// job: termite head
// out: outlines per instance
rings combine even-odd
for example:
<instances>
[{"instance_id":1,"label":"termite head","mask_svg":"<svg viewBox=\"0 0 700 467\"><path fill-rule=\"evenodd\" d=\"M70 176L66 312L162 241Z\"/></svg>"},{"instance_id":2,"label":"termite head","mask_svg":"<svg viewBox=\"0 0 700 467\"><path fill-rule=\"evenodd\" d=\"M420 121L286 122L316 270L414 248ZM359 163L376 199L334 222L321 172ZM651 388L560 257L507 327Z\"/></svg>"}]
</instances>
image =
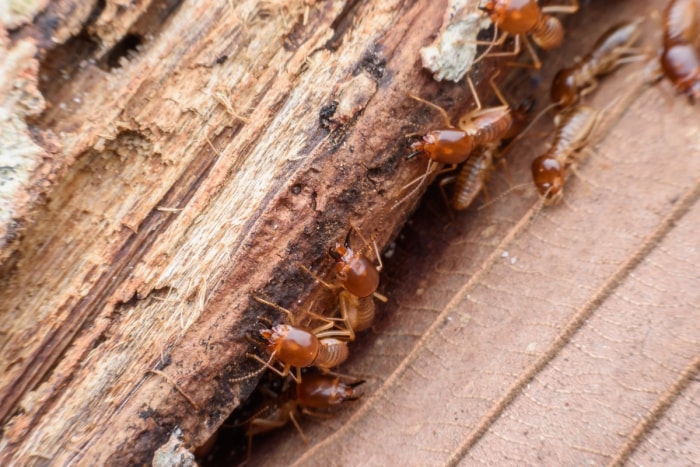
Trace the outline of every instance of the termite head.
<instances>
[{"instance_id":1,"label":"termite head","mask_svg":"<svg viewBox=\"0 0 700 467\"><path fill-rule=\"evenodd\" d=\"M522 34L527 33L533 29L541 15L540 9L536 0L491 0L484 3L479 9L487 13L493 22L502 30L512 34Z\"/></svg>"},{"instance_id":2,"label":"termite head","mask_svg":"<svg viewBox=\"0 0 700 467\"><path fill-rule=\"evenodd\" d=\"M271 355L275 355L277 359L288 365L302 368L311 365L315 360L320 345L317 337L311 332L305 329L285 324L279 324L271 327L260 330L258 341L263 344L267 353Z\"/></svg>"},{"instance_id":3,"label":"termite head","mask_svg":"<svg viewBox=\"0 0 700 467\"><path fill-rule=\"evenodd\" d=\"M578 97L578 86L574 78L574 69L570 68L560 69L555 76L552 83L550 95L552 102L557 104L561 107L567 107L575 103Z\"/></svg>"},{"instance_id":4,"label":"termite head","mask_svg":"<svg viewBox=\"0 0 700 467\"><path fill-rule=\"evenodd\" d=\"M246 338L252 343L257 346L266 347L270 341L272 336L271 334L272 322L268 319L261 316L258 319L258 324L262 325L262 329L251 329L246 332Z\"/></svg>"},{"instance_id":5,"label":"termite head","mask_svg":"<svg viewBox=\"0 0 700 467\"><path fill-rule=\"evenodd\" d=\"M287 329L282 325L278 325L273 327L259 330L259 340L264 346L267 353L271 354L277 350L284 338L287 333Z\"/></svg>"},{"instance_id":6,"label":"termite head","mask_svg":"<svg viewBox=\"0 0 700 467\"><path fill-rule=\"evenodd\" d=\"M372 295L376 290L379 284L379 273L373 263L361 253L357 253L349 246L350 235L353 230L349 230L343 243L336 243L335 247L329 248L329 254L336 262L335 267L337 276L342 282L346 290L357 297L366 297Z\"/></svg>"},{"instance_id":7,"label":"termite head","mask_svg":"<svg viewBox=\"0 0 700 467\"><path fill-rule=\"evenodd\" d=\"M349 243L350 237L352 230L348 230L343 243L336 242L335 246L329 248L329 254L337 263L347 263L351 260L354 255L354 252L351 248Z\"/></svg>"},{"instance_id":8,"label":"termite head","mask_svg":"<svg viewBox=\"0 0 700 467\"><path fill-rule=\"evenodd\" d=\"M327 408L348 401L357 400L361 395L356 393L354 388L364 383L363 380L350 383L346 383L342 381L336 376L317 374L306 374L297 386L296 390L297 394L297 402L303 406L309 408Z\"/></svg>"},{"instance_id":9,"label":"termite head","mask_svg":"<svg viewBox=\"0 0 700 467\"><path fill-rule=\"evenodd\" d=\"M433 130L423 136L422 139L411 144L413 152L406 157L411 158L418 154L422 153L435 162L447 164L456 164L465 161L474 148L473 138L464 131L455 129L445 129L441 130Z\"/></svg>"},{"instance_id":10,"label":"termite head","mask_svg":"<svg viewBox=\"0 0 700 467\"><path fill-rule=\"evenodd\" d=\"M502 16L505 9L505 5L501 2L495 1L488 1L478 7L479 9L489 15L492 21L495 23L497 18Z\"/></svg>"},{"instance_id":11,"label":"termite head","mask_svg":"<svg viewBox=\"0 0 700 467\"><path fill-rule=\"evenodd\" d=\"M532 173L534 182L540 194L546 198L546 202L551 203L557 201L563 195L564 169L556 159L545 154L535 159L532 164Z\"/></svg>"}]
</instances>

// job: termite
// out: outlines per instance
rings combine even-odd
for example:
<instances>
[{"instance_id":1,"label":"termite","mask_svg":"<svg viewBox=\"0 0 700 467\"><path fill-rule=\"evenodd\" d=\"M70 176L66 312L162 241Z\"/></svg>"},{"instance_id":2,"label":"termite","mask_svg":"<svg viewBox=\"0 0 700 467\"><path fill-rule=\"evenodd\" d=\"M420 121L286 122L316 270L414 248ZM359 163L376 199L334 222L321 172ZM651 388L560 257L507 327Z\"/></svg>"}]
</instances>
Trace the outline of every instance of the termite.
<instances>
[{"instance_id":1,"label":"termite","mask_svg":"<svg viewBox=\"0 0 700 467\"><path fill-rule=\"evenodd\" d=\"M342 288L338 295L339 308L341 316L340 321L345 323L345 328L349 334L348 340L352 342L355 338L355 332L366 330L371 326L375 315L375 306L373 297L385 302L387 301L386 297L377 292L379 281L379 273L383 266L376 242L373 242L375 252L379 265L375 266L365 255L350 246L350 237L354 229L367 245L368 243L357 228L351 225L343 242L336 242L335 246L329 248L329 254L336 262L335 266L336 274L339 280L338 285L329 284L303 265L298 266L331 291ZM334 318L326 318L331 320L338 321Z\"/></svg>"},{"instance_id":2,"label":"termite","mask_svg":"<svg viewBox=\"0 0 700 467\"><path fill-rule=\"evenodd\" d=\"M606 31L596 42L590 52L575 65L569 68L562 69L555 75L551 89L551 101L562 107L566 107L576 103L579 98L584 96L597 86L597 78L611 72L621 64L639 56L639 52L632 47L641 34L641 19L633 21L617 24Z\"/></svg>"},{"instance_id":3,"label":"termite","mask_svg":"<svg viewBox=\"0 0 700 467\"><path fill-rule=\"evenodd\" d=\"M533 60L533 67L537 69L541 68L541 62L534 49L527 38L528 34L538 46L546 51L556 48L563 42L564 30L560 21L549 13L575 13L579 9L578 0L572 0L570 5L552 5L541 8L536 0L491 0L478 8L488 14L495 27L497 36L499 29L504 33L492 42L489 47L502 44L509 35L515 35L515 48L512 52L491 53L487 52L481 57L490 56L514 56L520 53L520 39L524 42L529 54Z\"/></svg>"},{"instance_id":4,"label":"termite","mask_svg":"<svg viewBox=\"0 0 700 467\"><path fill-rule=\"evenodd\" d=\"M671 0L664 12L663 21L664 30L663 37L663 49L660 59L661 67L664 73L676 88L678 92L686 95L691 103L700 97L700 53L697 48L700 41L700 0Z\"/></svg>"},{"instance_id":5,"label":"termite","mask_svg":"<svg viewBox=\"0 0 700 467\"><path fill-rule=\"evenodd\" d=\"M410 193L402 198L396 205L400 204L419 190L423 182L433 171L434 164L448 164L452 166L445 171L453 170L458 164L467 160L474 149L479 146L501 140L511 127L513 121L509 105L494 82L496 75L490 79L490 83L502 105L483 109L470 77L467 80L476 104L476 108L461 117L456 128L451 124L446 111L442 107L414 96L410 97L435 109L440 113L447 128L431 131L424 135L421 140L412 143L411 147L414 151L405 158L410 159L419 154L423 154L429 159L425 174L410 182L407 186L420 182Z\"/></svg>"},{"instance_id":6,"label":"termite","mask_svg":"<svg viewBox=\"0 0 700 467\"><path fill-rule=\"evenodd\" d=\"M294 321L294 315L288 310L274 303L252 294L252 298L259 302L272 307L286 314L290 324L278 324L273 326L269 320L258 318L266 326L257 333L253 333L251 337L255 342L263 345L270 358L266 361L254 354L249 354L249 357L255 359L282 377L289 375L297 382L301 381L301 368L315 366L324 371L328 371L344 362L349 354L347 342L352 334L347 330L341 328L333 321L320 316L314 317L325 322L322 326L313 329L297 326ZM283 366L281 371L273 366L273 362L278 362ZM290 373L291 368L296 368L296 376Z\"/></svg>"},{"instance_id":7,"label":"termite","mask_svg":"<svg viewBox=\"0 0 700 467\"><path fill-rule=\"evenodd\" d=\"M364 383L364 380L357 380L350 383L346 383L341 380L340 376L314 373L304 375L304 380L296 385L296 400L299 405L307 409L311 408L320 409L327 409L347 401L356 400L361 396L355 393L355 388Z\"/></svg>"},{"instance_id":8,"label":"termite","mask_svg":"<svg viewBox=\"0 0 700 467\"><path fill-rule=\"evenodd\" d=\"M344 242L337 242L334 246L329 248L329 254L335 261L335 266L336 274L342 285L348 292L360 298L369 297L375 293L379 284L379 273L383 266L376 244L374 244L376 254L379 265L375 266L365 255L352 249L350 245L350 237L353 229L362 237L367 245L367 242L359 231L352 226L347 233Z\"/></svg>"},{"instance_id":9,"label":"termite","mask_svg":"<svg viewBox=\"0 0 700 467\"><path fill-rule=\"evenodd\" d=\"M448 204L453 209L458 211L467 209L478 195L486 189L486 184L497 160L504 162L503 157L511 145L503 145L520 133L526 125L528 116L535 104L534 99L528 97L512 114L512 123L509 129L503 136L501 141L494 141L477 148L462 165L458 173L441 179L439 184L443 199L448 200L445 190L446 185L454 183L452 199Z\"/></svg>"},{"instance_id":10,"label":"termite","mask_svg":"<svg viewBox=\"0 0 700 467\"><path fill-rule=\"evenodd\" d=\"M252 438L257 435L271 431L284 426L290 421L294 424L304 443L308 444L308 439L305 435L299 423L300 413L313 416L322 416L322 413L312 411L309 409L317 409L328 410L347 401L357 400L361 395L356 393L355 388L365 382L361 380L355 381L349 383L343 382L339 376L318 374L304 374L303 380L296 384L295 388L285 390L278 394L267 394L266 400L263 405L251 419L247 422L246 435L248 439L247 463L252 453Z\"/></svg>"},{"instance_id":11,"label":"termite","mask_svg":"<svg viewBox=\"0 0 700 467\"><path fill-rule=\"evenodd\" d=\"M555 117L556 130L554 138L549 150L532 162L532 172L535 185L547 205L560 200L563 195L563 187L565 176L565 170L572 162L572 156L587 143L598 122L599 114L597 110L584 106L579 106L568 109Z\"/></svg>"}]
</instances>

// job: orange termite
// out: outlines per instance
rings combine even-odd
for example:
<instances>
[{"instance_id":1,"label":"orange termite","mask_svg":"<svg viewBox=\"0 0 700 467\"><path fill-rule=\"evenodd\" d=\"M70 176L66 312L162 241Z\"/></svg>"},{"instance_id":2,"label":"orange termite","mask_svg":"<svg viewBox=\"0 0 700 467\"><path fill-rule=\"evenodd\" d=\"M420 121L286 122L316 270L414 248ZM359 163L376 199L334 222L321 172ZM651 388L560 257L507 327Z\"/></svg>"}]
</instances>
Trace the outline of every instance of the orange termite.
<instances>
[{"instance_id":1,"label":"orange termite","mask_svg":"<svg viewBox=\"0 0 700 467\"><path fill-rule=\"evenodd\" d=\"M551 101L562 107L566 107L576 103L579 98L592 90L597 84L597 77L610 73L621 64L632 59L637 59L641 55L632 47L641 34L641 19L634 21L620 23L607 30L596 42L590 52L575 65L569 68L562 69L556 74L551 87Z\"/></svg>"},{"instance_id":2,"label":"orange termite","mask_svg":"<svg viewBox=\"0 0 700 467\"><path fill-rule=\"evenodd\" d=\"M288 310L276 304L261 298L253 294L252 298L259 302L272 307L286 314L290 324L278 324L273 326L269 320L259 318L266 327L251 335L255 342L263 345L270 358L266 361L256 355L249 354L249 357L261 362L268 368L283 377L290 375L291 368L296 368L296 377L291 375L297 382L301 380L301 368L315 366L325 371L339 365L345 361L349 354L347 342L353 334L349 331L338 327L336 323L331 320L316 316L315 318L325 320L325 325L312 329L295 325L293 314ZM273 366L273 362L278 362L283 366L281 371Z\"/></svg>"},{"instance_id":3,"label":"orange termite","mask_svg":"<svg viewBox=\"0 0 700 467\"><path fill-rule=\"evenodd\" d=\"M337 242L334 247L329 247L329 255L336 261L335 268L339 282L336 286L326 282L303 265L298 266L331 291L342 287L338 295L338 299L341 318L327 318L331 320L344 322L346 331L350 334L348 340L352 342L355 338L355 332L366 330L371 326L375 315L375 306L373 297L385 302L387 301L386 297L377 292L379 281L379 273L383 267L376 242L373 242L375 252L379 265L375 266L365 255L351 248L350 243L350 236L354 229L367 245L368 243L357 228L351 226L343 242Z\"/></svg>"},{"instance_id":4,"label":"orange termite","mask_svg":"<svg viewBox=\"0 0 700 467\"><path fill-rule=\"evenodd\" d=\"M686 95L691 103L700 97L700 54L698 47L700 40L700 0L671 0L664 12L663 21L664 30L663 37L663 49L660 59L661 67L664 73L676 88L678 92Z\"/></svg>"},{"instance_id":5,"label":"orange termite","mask_svg":"<svg viewBox=\"0 0 700 467\"><path fill-rule=\"evenodd\" d=\"M364 383L363 379L347 383L342 381L339 376L310 373L304 375L303 380L296 384L295 387L283 390L279 395L267 394L266 400L253 417L247 422L246 435L248 439L247 463L252 453L252 438L256 435L262 434L284 426L291 420L305 444L309 442L299 423L300 413L315 416L324 415L309 409L317 409L328 410L345 402L357 400L361 395L356 392L355 388Z\"/></svg>"},{"instance_id":6,"label":"orange termite","mask_svg":"<svg viewBox=\"0 0 700 467\"><path fill-rule=\"evenodd\" d=\"M533 60L533 66L537 69L541 68L541 62L527 37L529 35L538 46L546 51L556 48L563 42L564 30L560 21L549 13L575 13L579 9L578 0L572 0L570 5L552 5L541 8L536 0L492 0L486 2L480 9L488 14L495 26L496 32L500 29L504 33L494 41L490 46L503 44L508 35L515 35L515 48L512 52L492 53L487 53L481 56L511 56L518 55L520 50L520 40L522 40Z\"/></svg>"},{"instance_id":7,"label":"orange termite","mask_svg":"<svg viewBox=\"0 0 700 467\"><path fill-rule=\"evenodd\" d=\"M437 110L441 115L447 128L431 131L424 135L421 140L411 144L413 152L407 156L407 160L423 153L429 160L424 174L410 182L407 186L419 182L418 186L400 200L396 205L400 204L418 191L424 181L432 173L434 164L449 164L453 167L445 171L453 170L458 164L467 160L474 149L480 146L501 140L509 131L513 121L509 105L494 82L497 73L490 79L490 83L502 105L483 109L471 79L467 80L477 106L474 110L460 117L457 129L452 126L446 111L441 107L414 96L413 98Z\"/></svg>"},{"instance_id":8,"label":"orange termite","mask_svg":"<svg viewBox=\"0 0 700 467\"><path fill-rule=\"evenodd\" d=\"M527 123L528 116L535 104L534 99L528 98L512 113L512 124L501 141L491 142L476 149L462 165L457 174L443 178L439 183L443 199L448 200L445 190L446 185L454 183L452 198L447 204L453 209L458 211L467 209L481 192L486 190L486 184L497 160L504 162L503 157L511 145L504 146L505 142L511 140L521 132Z\"/></svg>"},{"instance_id":9,"label":"orange termite","mask_svg":"<svg viewBox=\"0 0 700 467\"><path fill-rule=\"evenodd\" d=\"M329 254L335 261L335 268L337 276L345 290L354 295L361 298L373 295L377 290L379 283L379 273L383 266L375 242L375 248L379 265L375 266L365 255L352 249L350 245L350 237L353 230L355 230L361 235L358 230L351 227L348 231L343 243L337 242L334 247L329 248Z\"/></svg>"},{"instance_id":10,"label":"orange termite","mask_svg":"<svg viewBox=\"0 0 700 467\"><path fill-rule=\"evenodd\" d=\"M565 176L565 170L572 162L572 156L587 143L598 121L600 114L594 109L584 106L578 106L565 111L557 115L555 122L557 126L553 141L548 151L534 160L532 164L533 181L546 204L550 204L560 200L563 195L563 187Z\"/></svg>"},{"instance_id":11,"label":"orange termite","mask_svg":"<svg viewBox=\"0 0 700 467\"><path fill-rule=\"evenodd\" d=\"M299 405L305 408L327 409L347 401L357 400L360 396L355 392L355 388L364 383L364 380L357 380L350 383L343 382L339 376L313 373L305 375L302 382L296 384L296 400Z\"/></svg>"}]
</instances>

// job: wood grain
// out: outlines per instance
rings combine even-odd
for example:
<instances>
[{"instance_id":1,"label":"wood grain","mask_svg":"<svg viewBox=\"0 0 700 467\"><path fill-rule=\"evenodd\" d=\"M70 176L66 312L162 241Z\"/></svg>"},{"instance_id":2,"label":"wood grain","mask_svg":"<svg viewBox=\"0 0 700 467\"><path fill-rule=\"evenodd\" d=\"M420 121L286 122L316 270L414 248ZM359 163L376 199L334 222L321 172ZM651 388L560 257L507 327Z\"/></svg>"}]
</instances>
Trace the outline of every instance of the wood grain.
<instances>
[{"instance_id":1,"label":"wood grain","mask_svg":"<svg viewBox=\"0 0 700 467\"><path fill-rule=\"evenodd\" d=\"M420 67L418 50L440 30L445 4L438 2L249 1L237 2L37 2L4 21L2 48L30 65L26 70L4 67L9 83L28 83L19 99L4 101L23 142L28 160L13 167L23 175L8 198L9 215L3 218L0 311L0 418L4 422L0 463L147 463L178 426L188 447L201 445L256 383L238 379L258 367L243 356L250 347L244 335L267 310L250 302L249 293L256 289L302 314L314 294L329 296L298 268L299 262L326 276L331 271L326 247L343 236L351 220L382 246L394 235L414 203L393 207L402 187L424 169L424 164L403 162L408 149L405 135L438 122L438 117L407 98L411 91L433 100L438 88ZM462 85L452 85L442 98L463 105L470 99ZM18 111L33 102L32 111Z\"/></svg>"}]
</instances>

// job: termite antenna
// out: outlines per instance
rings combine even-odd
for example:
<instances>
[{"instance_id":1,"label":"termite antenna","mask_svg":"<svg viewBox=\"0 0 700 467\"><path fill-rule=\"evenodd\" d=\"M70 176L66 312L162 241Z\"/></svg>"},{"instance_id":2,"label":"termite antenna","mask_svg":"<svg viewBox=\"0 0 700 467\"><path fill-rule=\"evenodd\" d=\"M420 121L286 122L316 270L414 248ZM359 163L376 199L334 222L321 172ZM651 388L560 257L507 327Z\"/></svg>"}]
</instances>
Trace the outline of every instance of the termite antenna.
<instances>
[{"instance_id":1,"label":"termite antenna","mask_svg":"<svg viewBox=\"0 0 700 467\"><path fill-rule=\"evenodd\" d=\"M349 228L344 241L344 247L347 249L351 248L350 247L350 240L351 234L353 230L353 228L352 224L350 228Z\"/></svg>"},{"instance_id":2,"label":"termite antenna","mask_svg":"<svg viewBox=\"0 0 700 467\"><path fill-rule=\"evenodd\" d=\"M510 194L510 193L519 189L526 186L530 185L530 183L521 183L510 188L492 200L487 202L483 204L477 208L478 211L482 210L494 204Z\"/></svg>"},{"instance_id":3,"label":"termite antenna","mask_svg":"<svg viewBox=\"0 0 700 467\"><path fill-rule=\"evenodd\" d=\"M536 206L535 210L532 215L528 223L531 224L537 219L543 210L544 205L545 206L547 198L546 198L551 190L551 187L545 194L544 196L540 197Z\"/></svg>"},{"instance_id":4,"label":"termite antenna","mask_svg":"<svg viewBox=\"0 0 700 467\"><path fill-rule=\"evenodd\" d=\"M432 159L429 158L425 173L415 179L404 187L404 189L408 187L413 184L417 180L419 181L416 187L412 190L400 200L394 204L393 209L397 208L399 206L409 199L415 194L419 191L426 179L438 168L437 164L434 164ZM437 168L433 171L433 165Z\"/></svg>"},{"instance_id":5,"label":"termite antenna","mask_svg":"<svg viewBox=\"0 0 700 467\"><path fill-rule=\"evenodd\" d=\"M253 378L264 372L264 371L270 367L275 356L273 354L270 359L259 369L240 377L238 377L227 380L229 384L236 384ZM254 354L246 354L247 358L253 358L252 355Z\"/></svg>"},{"instance_id":6,"label":"termite antenna","mask_svg":"<svg viewBox=\"0 0 700 467\"><path fill-rule=\"evenodd\" d=\"M516 143L522 139L525 135L538 121L542 116L554 108L559 107L560 102L550 104L542 109L522 131L503 149L503 152L509 152Z\"/></svg>"},{"instance_id":7,"label":"termite antenna","mask_svg":"<svg viewBox=\"0 0 700 467\"><path fill-rule=\"evenodd\" d=\"M331 291L337 289L342 287L338 285L333 285L326 282L322 278L312 271L307 267L302 264L297 262L296 265L301 269L311 276L314 281L322 285ZM332 247L329 249L329 253L333 259L339 259L342 257ZM333 255L338 255L338 258L337 258Z\"/></svg>"}]
</instances>

